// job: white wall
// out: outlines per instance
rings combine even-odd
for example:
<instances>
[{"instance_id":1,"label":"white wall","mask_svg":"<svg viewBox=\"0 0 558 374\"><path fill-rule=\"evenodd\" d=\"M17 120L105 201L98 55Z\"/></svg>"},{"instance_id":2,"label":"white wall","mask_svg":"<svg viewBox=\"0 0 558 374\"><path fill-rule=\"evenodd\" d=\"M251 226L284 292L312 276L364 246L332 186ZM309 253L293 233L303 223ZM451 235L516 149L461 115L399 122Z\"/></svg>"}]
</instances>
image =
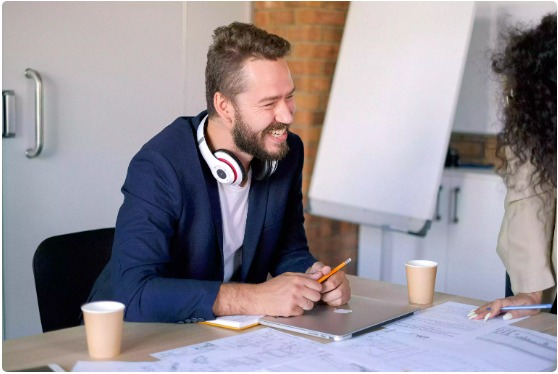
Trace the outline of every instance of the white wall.
<instances>
[{"instance_id":1,"label":"white wall","mask_svg":"<svg viewBox=\"0 0 558 374\"><path fill-rule=\"evenodd\" d=\"M184 34L185 42L185 67L186 71L184 83L185 91L185 113L192 114L198 114L201 110L206 108L205 93L205 67L207 50L212 41L212 32L216 27L229 24L234 20L245 22L251 22L251 3L235 1L190 1L185 7L185 29Z\"/></svg>"},{"instance_id":2,"label":"white wall","mask_svg":"<svg viewBox=\"0 0 558 374\"><path fill-rule=\"evenodd\" d=\"M531 26L535 26L544 15L556 11L556 3L549 1L520 1L516 2L504 1L479 1L475 3L476 9L470 44L453 125L453 130L458 132L495 134L501 130L501 123L498 117L498 110L499 84L495 75L491 69L491 56L497 46L498 36L502 29L502 23L512 25L519 23Z\"/></svg>"},{"instance_id":3,"label":"white wall","mask_svg":"<svg viewBox=\"0 0 558 374\"><path fill-rule=\"evenodd\" d=\"M2 69L3 89L13 89L16 93L16 138L2 139L2 219L2 245L3 337L8 339L39 333L41 329L31 264L33 254L39 243L47 237L77 231L113 226L122 198L120 191L130 159L144 143L178 116L196 114L205 108L204 83L205 51L210 42L213 28L236 20L249 22L250 2L4 2L2 9ZM32 147L34 134L33 123L34 112L33 83L22 75L29 66L42 74L45 93L45 144L43 154L32 160L25 158L25 149Z\"/></svg>"}]
</instances>

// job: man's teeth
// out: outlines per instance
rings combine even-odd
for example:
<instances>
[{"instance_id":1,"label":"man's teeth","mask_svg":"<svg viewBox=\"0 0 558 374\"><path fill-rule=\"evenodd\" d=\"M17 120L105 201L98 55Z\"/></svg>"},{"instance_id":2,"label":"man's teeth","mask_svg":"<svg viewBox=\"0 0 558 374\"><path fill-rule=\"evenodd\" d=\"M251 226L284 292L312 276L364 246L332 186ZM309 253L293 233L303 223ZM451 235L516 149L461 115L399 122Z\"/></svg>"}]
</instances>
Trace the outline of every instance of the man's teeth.
<instances>
[{"instance_id":1,"label":"man's teeth","mask_svg":"<svg viewBox=\"0 0 558 374\"><path fill-rule=\"evenodd\" d=\"M275 130L270 133L275 137L279 137L283 135L286 131L286 129L284 128L280 130Z\"/></svg>"}]
</instances>

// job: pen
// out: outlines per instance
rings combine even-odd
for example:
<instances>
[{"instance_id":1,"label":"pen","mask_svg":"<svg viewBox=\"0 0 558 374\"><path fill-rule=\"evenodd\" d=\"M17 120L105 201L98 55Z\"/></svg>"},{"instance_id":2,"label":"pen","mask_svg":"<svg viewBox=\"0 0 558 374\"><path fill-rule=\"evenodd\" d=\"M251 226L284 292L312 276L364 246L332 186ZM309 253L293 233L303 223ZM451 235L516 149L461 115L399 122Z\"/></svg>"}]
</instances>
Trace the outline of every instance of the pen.
<instances>
[{"instance_id":1,"label":"pen","mask_svg":"<svg viewBox=\"0 0 558 374\"><path fill-rule=\"evenodd\" d=\"M533 305L529 305L509 306L503 307L499 310L504 311L522 310L543 309L548 309L552 308L552 304L531 304ZM487 310L491 310L490 306L489 308L488 306Z\"/></svg>"},{"instance_id":2,"label":"pen","mask_svg":"<svg viewBox=\"0 0 558 374\"><path fill-rule=\"evenodd\" d=\"M320 284L338 271L351 261L351 258L348 258L348 259L344 261L336 267L329 273L321 277L318 281Z\"/></svg>"}]
</instances>

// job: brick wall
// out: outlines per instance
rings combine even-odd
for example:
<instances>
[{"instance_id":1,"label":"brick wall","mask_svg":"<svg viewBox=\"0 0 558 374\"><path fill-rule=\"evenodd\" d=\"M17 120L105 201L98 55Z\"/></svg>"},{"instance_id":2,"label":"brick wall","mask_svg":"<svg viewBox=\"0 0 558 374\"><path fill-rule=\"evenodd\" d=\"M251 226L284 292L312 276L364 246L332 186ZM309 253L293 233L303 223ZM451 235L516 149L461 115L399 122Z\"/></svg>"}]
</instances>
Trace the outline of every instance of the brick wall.
<instances>
[{"instance_id":1,"label":"brick wall","mask_svg":"<svg viewBox=\"0 0 558 374\"><path fill-rule=\"evenodd\" d=\"M333 1L257 1L252 3L253 9L253 23L269 32L282 36L292 43L292 53L287 59L296 88L296 96L297 110L291 130L300 136L305 145L305 165L303 171L303 183L304 205L307 206L307 194L314 165L337 58L347 13L350 3ZM358 234L358 225L322 218L305 213L305 226L310 248L313 254L324 263L334 266L349 257L354 260L347 266L346 273L356 274Z\"/></svg>"},{"instance_id":2,"label":"brick wall","mask_svg":"<svg viewBox=\"0 0 558 374\"><path fill-rule=\"evenodd\" d=\"M501 162L496 156L496 135L478 134L452 132L450 140L450 145L459 155L459 161L460 165L468 164L483 165L489 165L498 166Z\"/></svg>"}]
</instances>

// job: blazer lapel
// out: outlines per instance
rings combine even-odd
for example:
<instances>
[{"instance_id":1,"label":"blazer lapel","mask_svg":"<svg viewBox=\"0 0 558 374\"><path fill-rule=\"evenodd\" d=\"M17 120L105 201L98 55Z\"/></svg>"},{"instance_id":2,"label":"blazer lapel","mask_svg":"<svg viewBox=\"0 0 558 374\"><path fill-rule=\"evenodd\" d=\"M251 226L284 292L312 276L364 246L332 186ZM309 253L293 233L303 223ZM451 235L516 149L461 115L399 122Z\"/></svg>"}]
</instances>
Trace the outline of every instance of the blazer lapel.
<instances>
[{"instance_id":1,"label":"blazer lapel","mask_svg":"<svg viewBox=\"0 0 558 374\"><path fill-rule=\"evenodd\" d=\"M241 281L245 282L247 278L249 270L256 252L257 247L263 226L268 198L269 185L269 181L258 181L253 178L251 184L248 201L249 201L246 225L242 255L242 262Z\"/></svg>"},{"instance_id":2,"label":"blazer lapel","mask_svg":"<svg viewBox=\"0 0 558 374\"><path fill-rule=\"evenodd\" d=\"M221 258L223 258L223 231L222 218L218 186L217 182L211 173L208 167L202 167L209 200L210 204L210 211L221 255ZM224 275L224 269L223 264L220 269L220 278L222 279ZM204 162L202 158L201 162Z\"/></svg>"}]
</instances>

